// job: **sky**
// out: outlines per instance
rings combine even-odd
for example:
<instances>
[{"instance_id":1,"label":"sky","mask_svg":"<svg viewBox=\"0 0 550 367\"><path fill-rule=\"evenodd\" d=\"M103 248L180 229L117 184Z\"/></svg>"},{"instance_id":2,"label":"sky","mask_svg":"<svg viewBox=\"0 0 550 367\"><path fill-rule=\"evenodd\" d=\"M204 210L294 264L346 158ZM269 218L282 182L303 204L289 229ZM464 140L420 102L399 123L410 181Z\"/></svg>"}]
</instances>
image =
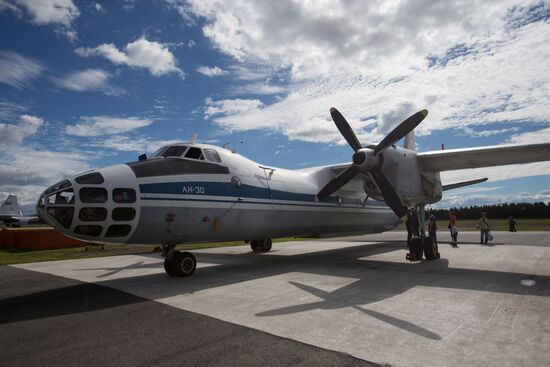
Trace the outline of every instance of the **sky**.
<instances>
[{"instance_id":1,"label":"sky","mask_svg":"<svg viewBox=\"0 0 550 367\"><path fill-rule=\"evenodd\" d=\"M329 108L336 107L347 118L363 145L375 144L405 118L426 107L430 114L416 130L417 151L492 145L550 142L550 1L376 1L164 0L140 1L0 0L0 195L0 200L10 193L18 195L25 212L32 213L39 194L50 185L70 175L113 164L134 161L140 153L151 153L163 144L189 140L196 133L200 142L228 146L258 163L293 169L351 161L352 152L330 119ZM442 173L444 184L470 178L489 177L488 183L447 192L438 207L509 202L550 201L550 162Z\"/></svg>"}]
</instances>

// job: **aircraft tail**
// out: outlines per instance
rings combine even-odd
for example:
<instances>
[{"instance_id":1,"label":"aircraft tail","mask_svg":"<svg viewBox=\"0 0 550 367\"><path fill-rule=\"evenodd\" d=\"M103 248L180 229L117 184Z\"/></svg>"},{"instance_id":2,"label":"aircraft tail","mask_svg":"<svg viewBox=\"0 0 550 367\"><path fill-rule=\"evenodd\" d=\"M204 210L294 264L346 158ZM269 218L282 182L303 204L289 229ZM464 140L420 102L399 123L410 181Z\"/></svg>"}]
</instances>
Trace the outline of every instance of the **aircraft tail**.
<instances>
[{"instance_id":1,"label":"aircraft tail","mask_svg":"<svg viewBox=\"0 0 550 367\"><path fill-rule=\"evenodd\" d=\"M22 213L19 206L17 196L15 195L8 195L7 199L5 201L2 205L0 209L0 215L18 216L22 216Z\"/></svg>"},{"instance_id":2,"label":"aircraft tail","mask_svg":"<svg viewBox=\"0 0 550 367\"><path fill-rule=\"evenodd\" d=\"M415 151L416 149L415 135L414 130L413 130L406 135L404 141L404 148L407 149Z\"/></svg>"}]
</instances>

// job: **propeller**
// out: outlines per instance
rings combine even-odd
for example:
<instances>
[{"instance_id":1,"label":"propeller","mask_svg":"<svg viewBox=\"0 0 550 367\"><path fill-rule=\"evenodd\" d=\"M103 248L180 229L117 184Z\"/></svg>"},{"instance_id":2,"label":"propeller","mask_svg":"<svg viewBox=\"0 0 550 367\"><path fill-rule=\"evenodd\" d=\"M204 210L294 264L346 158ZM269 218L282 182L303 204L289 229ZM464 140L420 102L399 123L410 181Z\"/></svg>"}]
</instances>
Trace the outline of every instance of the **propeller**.
<instances>
[{"instance_id":1,"label":"propeller","mask_svg":"<svg viewBox=\"0 0 550 367\"><path fill-rule=\"evenodd\" d=\"M402 204L401 200L388 179L385 176L379 167L379 154L412 131L419 125L428 114L428 110L422 110L414 114L401 123L394 129L377 145L373 147L363 147L349 124L340 112L336 108L332 107L330 111L331 116L336 126L342 135L354 151L351 164L325 185L319 192L316 197L317 200L321 200L331 195L351 180L364 169L367 172L379 188L384 199L397 216L402 217L407 213L407 208Z\"/></svg>"}]
</instances>

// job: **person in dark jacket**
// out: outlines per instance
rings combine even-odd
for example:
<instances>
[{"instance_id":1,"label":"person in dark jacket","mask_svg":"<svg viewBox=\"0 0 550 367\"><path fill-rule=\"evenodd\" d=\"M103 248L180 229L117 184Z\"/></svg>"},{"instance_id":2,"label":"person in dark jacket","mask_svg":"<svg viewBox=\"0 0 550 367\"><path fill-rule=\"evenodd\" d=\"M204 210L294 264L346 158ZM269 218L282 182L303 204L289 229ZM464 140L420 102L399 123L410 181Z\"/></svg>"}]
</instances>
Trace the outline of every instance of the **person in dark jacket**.
<instances>
[{"instance_id":1,"label":"person in dark jacket","mask_svg":"<svg viewBox=\"0 0 550 367\"><path fill-rule=\"evenodd\" d=\"M407 238L407 246L410 247L410 242L413 236L413 235L419 237L420 237L419 229L420 227L418 215L416 208L412 207L408 211L407 215L406 226L408 235Z\"/></svg>"},{"instance_id":2,"label":"person in dark jacket","mask_svg":"<svg viewBox=\"0 0 550 367\"><path fill-rule=\"evenodd\" d=\"M515 229L516 224L516 220L513 219L513 217L510 217L508 218L509 232L516 232L516 227Z\"/></svg>"},{"instance_id":3,"label":"person in dark jacket","mask_svg":"<svg viewBox=\"0 0 550 367\"><path fill-rule=\"evenodd\" d=\"M434 244L437 246L437 220L434 214L432 213L431 213L428 219L428 233L430 238L432 238Z\"/></svg>"}]
</instances>

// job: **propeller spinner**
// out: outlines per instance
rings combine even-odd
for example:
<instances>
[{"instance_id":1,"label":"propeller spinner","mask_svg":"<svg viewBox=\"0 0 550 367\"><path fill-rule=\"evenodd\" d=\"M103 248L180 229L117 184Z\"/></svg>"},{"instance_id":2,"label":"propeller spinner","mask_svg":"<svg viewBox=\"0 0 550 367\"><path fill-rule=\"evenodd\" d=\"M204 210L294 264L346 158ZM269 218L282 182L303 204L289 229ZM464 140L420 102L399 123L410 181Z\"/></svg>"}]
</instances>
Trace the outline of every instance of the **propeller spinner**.
<instances>
[{"instance_id":1,"label":"propeller spinner","mask_svg":"<svg viewBox=\"0 0 550 367\"><path fill-rule=\"evenodd\" d=\"M407 208L402 204L401 200L391 184L379 168L379 154L413 130L419 125L428 114L428 110L421 110L408 118L400 124L392 131L377 145L373 147L363 147L351 127L340 112L333 106L330 110L331 115L335 124L342 135L354 151L351 164L325 185L318 193L316 199L321 200L331 195L351 180L362 171L366 171L380 189L384 199L397 216L402 217L407 213Z\"/></svg>"}]
</instances>

